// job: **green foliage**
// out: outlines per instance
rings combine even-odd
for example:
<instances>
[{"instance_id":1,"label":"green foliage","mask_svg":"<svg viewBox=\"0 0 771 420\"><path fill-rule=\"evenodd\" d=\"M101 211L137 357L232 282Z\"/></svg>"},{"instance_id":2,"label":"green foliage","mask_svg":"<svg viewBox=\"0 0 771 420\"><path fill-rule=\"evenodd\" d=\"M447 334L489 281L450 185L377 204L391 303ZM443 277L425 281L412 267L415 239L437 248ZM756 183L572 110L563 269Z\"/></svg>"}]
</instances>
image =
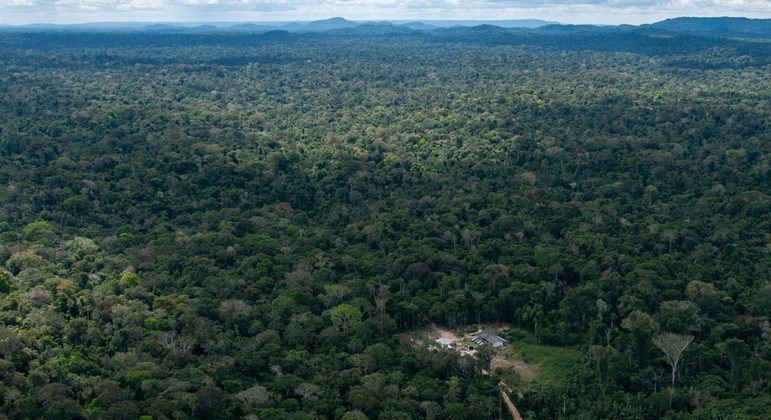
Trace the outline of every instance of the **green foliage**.
<instances>
[{"instance_id":1,"label":"green foliage","mask_svg":"<svg viewBox=\"0 0 771 420\"><path fill-rule=\"evenodd\" d=\"M328 311L329 316L333 324L340 329L346 334L354 327L361 322L362 314L360 310L353 306L348 304L341 304L336 306Z\"/></svg>"},{"instance_id":2,"label":"green foliage","mask_svg":"<svg viewBox=\"0 0 771 420\"><path fill-rule=\"evenodd\" d=\"M536 367L538 373L536 378L537 383L549 386L557 386L563 383L575 373L583 353L576 349L563 347L547 346L523 342L517 342L512 344L515 349L514 351L526 362Z\"/></svg>"},{"instance_id":3,"label":"green foliage","mask_svg":"<svg viewBox=\"0 0 771 420\"><path fill-rule=\"evenodd\" d=\"M514 387L515 404L529 418L768 418L771 253L767 242L771 223L767 43L690 36L654 37L638 34L516 34L477 27L458 39L458 30L400 36L245 34L0 34L0 294L0 411L11 418L498 418L500 382ZM432 324L463 331L509 326L507 351L534 367L534 379L517 381L513 372L485 375L497 350L483 349L476 359L449 351L433 351L401 337ZM671 387L675 360L656 348L665 347L660 333L694 337L678 361L675 387Z\"/></svg>"},{"instance_id":4,"label":"green foliage","mask_svg":"<svg viewBox=\"0 0 771 420\"><path fill-rule=\"evenodd\" d=\"M87 206L87 201L83 197L79 196L73 196L66 199L62 202L62 207L67 211L71 213L76 214L80 212L85 210Z\"/></svg>"},{"instance_id":5,"label":"green foliage","mask_svg":"<svg viewBox=\"0 0 771 420\"><path fill-rule=\"evenodd\" d=\"M125 381L129 386L133 387L137 387L144 380L150 377L153 374L147 370L134 370L126 372L125 377Z\"/></svg>"},{"instance_id":6,"label":"green foliage","mask_svg":"<svg viewBox=\"0 0 771 420\"><path fill-rule=\"evenodd\" d=\"M28 223L23 229L24 234L30 236L34 237L39 236L44 236L54 234L55 230L54 226L49 221L38 220Z\"/></svg>"},{"instance_id":7,"label":"green foliage","mask_svg":"<svg viewBox=\"0 0 771 420\"><path fill-rule=\"evenodd\" d=\"M8 271L0 267L0 293L4 293L6 294L10 292L13 288L12 278L12 274Z\"/></svg>"},{"instance_id":8,"label":"green foliage","mask_svg":"<svg viewBox=\"0 0 771 420\"><path fill-rule=\"evenodd\" d=\"M129 271L124 271L121 275L119 280L119 284L121 288L126 289L142 285L142 281L138 275L133 272Z\"/></svg>"}]
</instances>

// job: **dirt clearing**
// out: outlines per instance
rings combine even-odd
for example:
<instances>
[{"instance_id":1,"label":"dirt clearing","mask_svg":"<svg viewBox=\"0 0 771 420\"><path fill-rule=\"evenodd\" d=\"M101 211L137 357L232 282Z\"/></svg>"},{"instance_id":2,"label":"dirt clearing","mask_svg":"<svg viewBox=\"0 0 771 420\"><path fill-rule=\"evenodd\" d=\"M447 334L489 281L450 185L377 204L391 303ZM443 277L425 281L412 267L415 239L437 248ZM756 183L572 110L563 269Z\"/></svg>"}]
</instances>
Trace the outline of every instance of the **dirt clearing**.
<instances>
[{"instance_id":1,"label":"dirt clearing","mask_svg":"<svg viewBox=\"0 0 771 420\"><path fill-rule=\"evenodd\" d=\"M537 371L532 367L523 361L506 359L500 356L496 356L491 360L490 367L490 371L493 372L497 369L513 369L525 382L531 382L537 375Z\"/></svg>"},{"instance_id":2,"label":"dirt clearing","mask_svg":"<svg viewBox=\"0 0 771 420\"><path fill-rule=\"evenodd\" d=\"M432 326L434 333L439 336L436 338L444 338L449 340L453 342L457 342L461 340L461 338L451 331L434 325L433 328Z\"/></svg>"}]
</instances>

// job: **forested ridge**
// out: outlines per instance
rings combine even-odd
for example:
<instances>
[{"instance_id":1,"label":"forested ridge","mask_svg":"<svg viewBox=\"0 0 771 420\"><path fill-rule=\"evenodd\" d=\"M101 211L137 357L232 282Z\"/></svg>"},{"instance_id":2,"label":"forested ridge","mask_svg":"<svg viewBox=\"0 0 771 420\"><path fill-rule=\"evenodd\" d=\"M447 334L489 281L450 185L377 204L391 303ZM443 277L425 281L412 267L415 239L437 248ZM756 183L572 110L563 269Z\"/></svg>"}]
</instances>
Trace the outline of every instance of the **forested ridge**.
<instances>
[{"instance_id":1,"label":"forested ridge","mask_svg":"<svg viewBox=\"0 0 771 420\"><path fill-rule=\"evenodd\" d=\"M473 419L506 416L497 387L504 380L516 391L510 396L525 418L766 419L771 415L769 380L771 365L771 85L768 43L686 35L661 38L632 34L494 35L499 30L478 26L428 34L288 33L193 35L180 34L0 33L0 412L12 419L53 418L220 418ZM526 381L505 370L489 372L489 351L474 358L414 344L408 334L432 324L461 329L477 324L505 324L510 347L538 345L579 354L558 373ZM674 373L671 352L687 340ZM687 50L672 46L696 39Z\"/></svg>"}]
</instances>

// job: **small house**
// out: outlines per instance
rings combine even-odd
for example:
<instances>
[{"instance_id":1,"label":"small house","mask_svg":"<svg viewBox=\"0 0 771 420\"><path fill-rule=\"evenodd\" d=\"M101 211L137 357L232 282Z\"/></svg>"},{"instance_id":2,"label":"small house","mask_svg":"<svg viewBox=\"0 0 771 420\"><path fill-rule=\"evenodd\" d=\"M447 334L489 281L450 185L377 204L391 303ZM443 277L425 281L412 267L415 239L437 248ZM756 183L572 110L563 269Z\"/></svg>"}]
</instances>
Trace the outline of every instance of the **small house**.
<instances>
[{"instance_id":1,"label":"small house","mask_svg":"<svg viewBox=\"0 0 771 420\"><path fill-rule=\"evenodd\" d=\"M505 346L506 340L497 335L492 333L488 331L481 331L476 335L472 341L478 345L486 345L490 346L494 348L501 348Z\"/></svg>"}]
</instances>

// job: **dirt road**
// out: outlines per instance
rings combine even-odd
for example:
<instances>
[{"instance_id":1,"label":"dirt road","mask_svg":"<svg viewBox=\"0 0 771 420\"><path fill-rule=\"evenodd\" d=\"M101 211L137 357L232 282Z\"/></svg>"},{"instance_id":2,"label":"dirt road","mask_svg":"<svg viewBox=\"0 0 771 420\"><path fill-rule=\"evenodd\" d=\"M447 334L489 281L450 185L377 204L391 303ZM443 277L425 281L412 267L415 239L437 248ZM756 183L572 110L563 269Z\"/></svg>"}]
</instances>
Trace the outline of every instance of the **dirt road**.
<instances>
[{"instance_id":1,"label":"dirt road","mask_svg":"<svg viewBox=\"0 0 771 420\"><path fill-rule=\"evenodd\" d=\"M511 400L507 392L506 391L506 387L504 383L500 381L499 386L499 390L506 405L512 416L513 420L523 420L519 412Z\"/></svg>"}]
</instances>

